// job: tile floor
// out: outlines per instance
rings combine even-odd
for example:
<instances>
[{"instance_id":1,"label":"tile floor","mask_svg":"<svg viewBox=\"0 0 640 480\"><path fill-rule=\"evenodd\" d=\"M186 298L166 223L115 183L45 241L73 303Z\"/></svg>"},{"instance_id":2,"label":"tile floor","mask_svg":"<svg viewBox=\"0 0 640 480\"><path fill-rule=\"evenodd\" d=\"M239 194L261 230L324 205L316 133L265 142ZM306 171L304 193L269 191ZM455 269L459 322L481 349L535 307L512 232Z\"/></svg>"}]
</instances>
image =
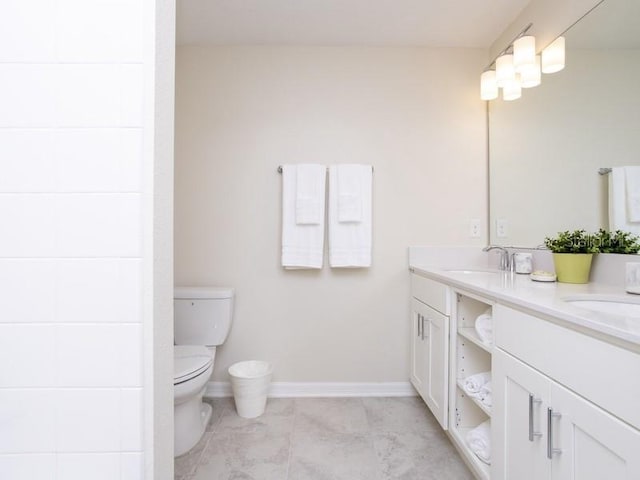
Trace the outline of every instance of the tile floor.
<instances>
[{"instance_id":1,"label":"tile floor","mask_svg":"<svg viewBox=\"0 0 640 480\"><path fill-rule=\"evenodd\" d=\"M253 421L237 417L232 399L213 399L213 416L207 431L199 444L191 452L175 460L175 480L400 480L472 480L473 477L446 436L421 400L410 398L317 398L269 399L265 414Z\"/></svg>"}]
</instances>

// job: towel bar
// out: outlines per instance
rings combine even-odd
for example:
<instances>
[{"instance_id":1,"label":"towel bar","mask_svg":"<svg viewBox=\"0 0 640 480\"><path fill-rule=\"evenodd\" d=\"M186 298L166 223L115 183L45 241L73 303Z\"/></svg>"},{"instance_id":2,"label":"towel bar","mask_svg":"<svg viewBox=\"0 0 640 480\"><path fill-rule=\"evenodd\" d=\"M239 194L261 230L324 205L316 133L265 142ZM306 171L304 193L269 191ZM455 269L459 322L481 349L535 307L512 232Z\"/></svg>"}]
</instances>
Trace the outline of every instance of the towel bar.
<instances>
[{"instance_id":1,"label":"towel bar","mask_svg":"<svg viewBox=\"0 0 640 480\"><path fill-rule=\"evenodd\" d=\"M282 173L283 170L282 165L279 165L277 169L278 174L279 173ZM372 172L374 172L374 168L372 165ZM328 166L327 169L328 171Z\"/></svg>"}]
</instances>

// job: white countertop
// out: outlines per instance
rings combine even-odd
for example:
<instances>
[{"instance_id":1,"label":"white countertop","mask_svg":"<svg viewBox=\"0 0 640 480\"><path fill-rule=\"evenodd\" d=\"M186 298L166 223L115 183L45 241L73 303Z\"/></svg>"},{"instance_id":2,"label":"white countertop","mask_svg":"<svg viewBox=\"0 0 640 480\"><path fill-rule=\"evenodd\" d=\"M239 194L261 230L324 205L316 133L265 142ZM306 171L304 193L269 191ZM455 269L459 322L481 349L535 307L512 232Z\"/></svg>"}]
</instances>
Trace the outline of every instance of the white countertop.
<instances>
[{"instance_id":1,"label":"white countertop","mask_svg":"<svg viewBox=\"0 0 640 480\"><path fill-rule=\"evenodd\" d=\"M637 351L640 346L640 318L604 313L598 313L577 307L563 300L567 297L590 295L586 300L604 299L612 297L633 303L640 303L640 296L625 293L623 287L591 283L582 285L572 284L534 282L526 275L521 275L509 272L477 273L463 273L459 271L449 271L445 268L413 263L409 267L415 273L448 285L457 289L467 291L491 300L528 310L558 320L570 327L572 326L581 331L610 341L617 339L629 344L630 348Z\"/></svg>"}]
</instances>

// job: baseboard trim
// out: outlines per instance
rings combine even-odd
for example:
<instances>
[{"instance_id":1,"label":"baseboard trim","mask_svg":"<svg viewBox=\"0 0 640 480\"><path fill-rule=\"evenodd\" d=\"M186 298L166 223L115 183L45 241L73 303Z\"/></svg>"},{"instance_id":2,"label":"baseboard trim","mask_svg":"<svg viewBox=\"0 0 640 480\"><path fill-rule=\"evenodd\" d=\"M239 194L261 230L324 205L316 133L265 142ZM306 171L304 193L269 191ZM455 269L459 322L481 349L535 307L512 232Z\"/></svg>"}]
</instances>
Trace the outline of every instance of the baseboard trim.
<instances>
[{"instance_id":1,"label":"baseboard trim","mask_svg":"<svg viewBox=\"0 0 640 480\"><path fill-rule=\"evenodd\" d=\"M301 397L406 397L418 395L410 382L362 383L322 382L272 382L268 395L272 398ZM229 382L208 382L204 396L217 398L232 396L231 386Z\"/></svg>"}]
</instances>

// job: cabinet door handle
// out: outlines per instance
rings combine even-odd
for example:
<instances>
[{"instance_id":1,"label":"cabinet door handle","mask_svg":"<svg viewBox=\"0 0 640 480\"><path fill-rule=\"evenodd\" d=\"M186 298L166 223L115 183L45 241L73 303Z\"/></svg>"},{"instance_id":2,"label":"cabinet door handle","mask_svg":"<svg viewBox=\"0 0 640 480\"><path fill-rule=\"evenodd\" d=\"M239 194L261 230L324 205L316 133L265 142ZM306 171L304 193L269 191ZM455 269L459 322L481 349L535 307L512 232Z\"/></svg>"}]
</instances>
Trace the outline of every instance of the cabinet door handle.
<instances>
[{"instance_id":1,"label":"cabinet door handle","mask_svg":"<svg viewBox=\"0 0 640 480\"><path fill-rule=\"evenodd\" d=\"M529 419L528 438L530 442L534 442L534 437L538 437L542 436L542 433L534 431L534 414L533 409L534 403L538 404L541 403L541 399L537 398L532 394L529 394L528 406L529 410L529 414L528 421Z\"/></svg>"},{"instance_id":2,"label":"cabinet door handle","mask_svg":"<svg viewBox=\"0 0 640 480\"><path fill-rule=\"evenodd\" d=\"M548 407L547 412L547 458L552 459L553 455L562 453L562 449L553 448L553 431L552 418L560 418L562 414L554 412L552 408Z\"/></svg>"},{"instance_id":3,"label":"cabinet door handle","mask_svg":"<svg viewBox=\"0 0 640 480\"><path fill-rule=\"evenodd\" d=\"M421 337L421 327L422 323L421 321L422 315L418 313L417 316L417 336L420 337Z\"/></svg>"},{"instance_id":4,"label":"cabinet door handle","mask_svg":"<svg viewBox=\"0 0 640 480\"><path fill-rule=\"evenodd\" d=\"M425 318L426 317L422 316L422 340L424 340L425 336ZM427 336L428 338L428 335Z\"/></svg>"}]
</instances>

